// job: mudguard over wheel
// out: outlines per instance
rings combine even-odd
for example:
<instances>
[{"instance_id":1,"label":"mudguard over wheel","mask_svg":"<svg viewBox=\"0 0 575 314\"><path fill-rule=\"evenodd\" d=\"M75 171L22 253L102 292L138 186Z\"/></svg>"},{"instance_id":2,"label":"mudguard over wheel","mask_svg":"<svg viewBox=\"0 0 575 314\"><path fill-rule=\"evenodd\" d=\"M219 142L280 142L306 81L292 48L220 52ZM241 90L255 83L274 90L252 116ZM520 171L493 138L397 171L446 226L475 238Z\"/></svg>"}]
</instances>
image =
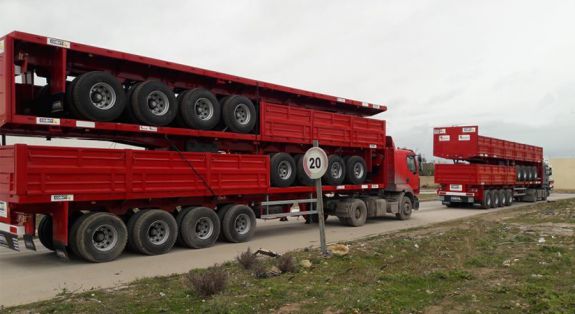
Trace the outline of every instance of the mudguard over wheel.
<instances>
[{"instance_id":1,"label":"mudguard over wheel","mask_svg":"<svg viewBox=\"0 0 575 314\"><path fill-rule=\"evenodd\" d=\"M108 122L116 119L120 117L124 111L126 106L126 97L121 84L116 78L107 72L95 71L85 73L75 78L68 88L66 97L69 109L74 115L87 120Z\"/></svg>"},{"instance_id":2,"label":"mudguard over wheel","mask_svg":"<svg viewBox=\"0 0 575 314\"><path fill-rule=\"evenodd\" d=\"M73 225L70 234L70 247L74 254L90 262L106 262L116 259L123 251L126 245L128 236L127 229L123 221L118 217L110 213L98 212L84 215L77 219Z\"/></svg>"},{"instance_id":3,"label":"mudguard over wheel","mask_svg":"<svg viewBox=\"0 0 575 314\"><path fill-rule=\"evenodd\" d=\"M169 213L163 210L151 209L140 211L133 215L128 222L128 227L129 237L128 241L131 249L146 255L157 255L167 253L173 246L177 239L177 223L175 218Z\"/></svg>"},{"instance_id":4,"label":"mudguard over wheel","mask_svg":"<svg viewBox=\"0 0 575 314\"><path fill-rule=\"evenodd\" d=\"M257 120L257 112L255 106L249 99L243 96L234 95L232 96L226 97L222 104L222 113L225 124L232 132L241 133L250 133L255 127Z\"/></svg>"},{"instance_id":5,"label":"mudguard over wheel","mask_svg":"<svg viewBox=\"0 0 575 314\"><path fill-rule=\"evenodd\" d=\"M252 209L245 205L234 205L229 207L223 212L222 227L222 234L227 241L236 243L241 242L245 242L251 239L255 233L256 223L256 218Z\"/></svg>"},{"instance_id":6,"label":"mudguard over wheel","mask_svg":"<svg viewBox=\"0 0 575 314\"><path fill-rule=\"evenodd\" d=\"M221 113L221 107L216 97L210 92L201 88L198 88L186 91L180 94L177 99L179 106L179 114L176 118L185 126L193 129L210 130L216 127L220 121Z\"/></svg>"},{"instance_id":7,"label":"mudguard over wheel","mask_svg":"<svg viewBox=\"0 0 575 314\"><path fill-rule=\"evenodd\" d=\"M174 119L178 112L178 105L176 101L175 96L171 89L160 81L150 80L135 85L131 94L129 108L134 118L140 123L153 126L164 126L170 124Z\"/></svg>"},{"instance_id":8,"label":"mudguard over wheel","mask_svg":"<svg viewBox=\"0 0 575 314\"><path fill-rule=\"evenodd\" d=\"M210 208L204 207L194 207L186 210L179 224L179 233L178 238L179 242L191 248L203 248L211 246L216 242L220 234L221 223L219 218L215 211Z\"/></svg>"}]
</instances>

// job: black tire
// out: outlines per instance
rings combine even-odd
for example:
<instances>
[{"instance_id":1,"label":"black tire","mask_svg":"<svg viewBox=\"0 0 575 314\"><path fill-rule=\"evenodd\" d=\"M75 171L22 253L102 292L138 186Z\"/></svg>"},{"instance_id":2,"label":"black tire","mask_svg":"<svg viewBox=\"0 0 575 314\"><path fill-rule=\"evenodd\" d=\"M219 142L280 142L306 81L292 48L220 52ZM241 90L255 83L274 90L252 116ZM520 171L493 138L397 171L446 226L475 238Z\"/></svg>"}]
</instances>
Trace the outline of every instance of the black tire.
<instances>
[{"instance_id":1,"label":"black tire","mask_svg":"<svg viewBox=\"0 0 575 314\"><path fill-rule=\"evenodd\" d=\"M44 215L40 221L38 225L38 237L42 245L46 248L53 251L55 250L53 242L53 228L52 217L49 215Z\"/></svg>"},{"instance_id":2,"label":"black tire","mask_svg":"<svg viewBox=\"0 0 575 314\"><path fill-rule=\"evenodd\" d=\"M401 199L400 197L399 211L400 212L396 213L396 218L400 220L406 220L410 219L413 209L413 205L412 201L410 197L404 195Z\"/></svg>"},{"instance_id":3,"label":"black tire","mask_svg":"<svg viewBox=\"0 0 575 314\"><path fill-rule=\"evenodd\" d=\"M301 185L306 186L310 186L314 185L314 180L308 177L304 170L304 165L303 154L298 154L300 155L296 155L295 159L297 176L297 182Z\"/></svg>"},{"instance_id":4,"label":"black tire","mask_svg":"<svg viewBox=\"0 0 575 314\"><path fill-rule=\"evenodd\" d=\"M506 195L506 201L505 206L511 206L513 203L513 193L511 189L508 189L504 191Z\"/></svg>"},{"instance_id":5,"label":"black tire","mask_svg":"<svg viewBox=\"0 0 575 314\"><path fill-rule=\"evenodd\" d=\"M176 241L177 244L183 247L187 247L186 243L185 243L180 235L181 233L181 227L182 221L186 214L194 208L195 207L185 207L187 208L183 208L177 213L176 218L176 222L178 230L178 235Z\"/></svg>"},{"instance_id":6,"label":"black tire","mask_svg":"<svg viewBox=\"0 0 575 314\"><path fill-rule=\"evenodd\" d=\"M179 232L178 237L182 243L191 248L203 248L211 246L219 239L221 222L218 216L214 210L206 207L195 207L186 212L179 226Z\"/></svg>"},{"instance_id":7,"label":"black tire","mask_svg":"<svg viewBox=\"0 0 575 314\"><path fill-rule=\"evenodd\" d=\"M486 209L492 208L492 204L493 202L491 190L484 190L483 194L483 198L481 202L481 208Z\"/></svg>"},{"instance_id":8,"label":"black tire","mask_svg":"<svg viewBox=\"0 0 575 314\"><path fill-rule=\"evenodd\" d=\"M106 122L115 120L121 116L125 109L126 105L126 97L121 84L117 79L107 72L93 71L81 75L75 78L68 89L66 99L68 99L70 111L81 118L89 120Z\"/></svg>"},{"instance_id":9,"label":"black tire","mask_svg":"<svg viewBox=\"0 0 575 314\"><path fill-rule=\"evenodd\" d=\"M518 165L515 166L516 174L516 181L522 181L522 178L521 167Z\"/></svg>"},{"instance_id":10,"label":"black tire","mask_svg":"<svg viewBox=\"0 0 575 314\"><path fill-rule=\"evenodd\" d=\"M247 98L243 96L234 95L225 98L225 100L222 104L223 119L226 125L232 132L241 133L250 133L254 128L258 119L258 115L254 104Z\"/></svg>"},{"instance_id":11,"label":"black tire","mask_svg":"<svg viewBox=\"0 0 575 314\"><path fill-rule=\"evenodd\" d=\"M197 88L195 89L186 91L180 94L177 99L179 107L179 111L178 120L185 126L193 129L210 130L216 127L220 121L221 113L221 107L216 97L210 92L202 88Z\"/></svg>"},{"instance_id":12,"label":"black tire","mask_svg":"<svg viewBox=\"0 0 575 314\"><path fill-rule=\"evenodd\" d=\"M344 160L338 155L329 155L328 160L328 168L326 172L322 178L323 183L327 185L342 185L346 177L346 168Z\"/></svg>"},{"instance_id":13,"label":"black tire","mask_svg":"<svg viewBox=\"0 0 575 314\"><path fill-rule=\"evenodd\" d=\"M277 187L284 187L291 186L295 182L296 176L296 167L295 162L292 156L286 153L276 153L271 156L270 163L270 177L271 185Z\"/></svg>"},{"instance_id":14,"label":"black tire","mask_svg":"<svg viewBox=\"0 0 575 314\"><path fill-rule=\"evenodd\" d=\"M350 206L351 206L350 217L347 217L346 221L349 226L357 227L364 225L367 219L367 207L364 201L357 199L352 199Z\"/></svg>"},{"instance_id":15,"label":"black tire","mask_svg":"<svg viewBox=\"0 0 575 314\"><path fill-rule=\"evenodd\" d=\"M508 206L507 205L507 195L505 190L503 189L499 189L501 190L498 190L500 202L500 207Z\"/></svg>"},{"instance_id":16,"label":"black tire","mask_svg":"<svg viewBox=\"0 0 575 314\"><path fill-rule=\"evenodd\" d=\"M116 259L123 251L126 245L128 234L127 229L123 221L118 217L109 213L98 212L84 215L77 219L73 225L70 235L70 246L73 252L78 256L90 262L107 262Z\"/></svg>"},{"instance_id":17,"label":"black tire","mask_svg":"<svg viewBox=\"0 0 575 314\"><path fill-rule=\"evenodd\" d=\"M527 170L526 166L520 166L522 175L522 181L527 181L528 179L527 174Z\"/></svg>"},{"instance_id":18,"label":"black tire","mask_svg":"<svg viewBox=\"0 0 575 314\"><path fill-rule=\"evenodd\" d=\"M248 241L252 238L255 232L256 224L256 218L252 209L245 205L235 205L228 207L223 216L222 225L222 232L224 237L227 241L235 243Z\"/></svg>"},{"instance_id":19,"label":"black tire","mask_svg":"<svg viewBox=\"0 0 575 314\"><path fill-rule=\"evenodd\" d=\"M500 194L499 196L498 190L492 190L491 195L493 201L492 204L492 208L497 208L501 206L500 197L499 198Z\"/></svg>"},{"instance_id":20,"label":"black tire","mask_svg":"<svg viewBox=\"0 0 575 314\"><path fill-rule=\"evenodd\" d=\"M138 84L133 87L129 104L131 111L137 122L147 125L156 126L164 126L170 124L174 119L178 113L178 105L173 92L168 86L159 81L154 80L150 80Z\"/></svg>"},{"instance_id":21,"label":"black tire","mask_svg":"<svg viewBox=\"0 0 575 314\"><path fill-rule=\"evenodd\" d=\"M131 217L128 224L129 242L130 248L145 255L159 255L168 252L176 242L178 233L176 220L168 211L154 209L140 211Z\"/></svg>"},{"instance_id":22,"label":"black tire","mask_svg":"<svg viewBox=\"0 0 575 314\"><path fill-rule=\"evenodd\" d=\"M365 160L359 156L351 156L345 159L346 167L346 174L347 182L351 184L358 185L364 183L367 176L367 169Z\"/></svg>"}]
</instances>

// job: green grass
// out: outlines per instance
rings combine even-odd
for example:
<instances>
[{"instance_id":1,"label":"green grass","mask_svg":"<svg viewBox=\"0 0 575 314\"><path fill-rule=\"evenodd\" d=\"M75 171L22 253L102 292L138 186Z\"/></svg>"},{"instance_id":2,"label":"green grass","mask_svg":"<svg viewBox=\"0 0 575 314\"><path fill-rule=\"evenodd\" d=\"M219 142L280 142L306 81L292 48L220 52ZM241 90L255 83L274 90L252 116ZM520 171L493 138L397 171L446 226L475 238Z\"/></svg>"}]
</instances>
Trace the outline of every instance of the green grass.
<instances>
[{"instance_id":1,"label":"green grass","mask_svg":"<svg viewBox=\"0 0 575 314\"><path fill-rule=\"evenodd\" d=\"M224 292L207 299L198 296L187 287L183 275L143 279L116 290L96 290L77 294L63 293L54 299L3 310L7 312L75 313L82 312L130 313L186 312L201 313L251 313L255 312L342 313L382 313L444 312L451 311L469 313L575 313L575 241L573 232L575 228L574 212L575 200L550 202L517 209L510 209L473 218L426 227L349 243L351 250L348 256L325 258L320 256L317 250L300 251L292 253L298 260L309 259L313 265L311 269L301 269L296 273L287 273L273 278L257 279L233 261L217 267L229 274L228 287ZM271 266L275 259L266 258L261 261Z\"/></svg>"}]
</instances>

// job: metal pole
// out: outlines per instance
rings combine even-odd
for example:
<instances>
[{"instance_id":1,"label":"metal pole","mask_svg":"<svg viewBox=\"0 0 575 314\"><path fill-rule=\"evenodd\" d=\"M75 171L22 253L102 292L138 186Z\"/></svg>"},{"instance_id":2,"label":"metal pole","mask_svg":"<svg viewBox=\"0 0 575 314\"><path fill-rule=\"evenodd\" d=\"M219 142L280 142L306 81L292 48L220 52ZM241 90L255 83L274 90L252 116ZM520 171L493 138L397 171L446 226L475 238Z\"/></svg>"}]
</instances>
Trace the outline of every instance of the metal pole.
<instances>
[{"instance_id":1,"label":"metal pole","mask_svg":"<svg viewBox=\"0 0 575 314\"><path fill-rule=\"evenodd\" d=\"M323 206L322 185L321 178L315 180L316 194L317 198L316 209L318 213L318 220L320 232L320 246L322 255L327 256L328 254L326 245L325 230L324 208ZM319 143L317 140L313 140L313 147L319 147Z\"/></svg>"}]
</instances>

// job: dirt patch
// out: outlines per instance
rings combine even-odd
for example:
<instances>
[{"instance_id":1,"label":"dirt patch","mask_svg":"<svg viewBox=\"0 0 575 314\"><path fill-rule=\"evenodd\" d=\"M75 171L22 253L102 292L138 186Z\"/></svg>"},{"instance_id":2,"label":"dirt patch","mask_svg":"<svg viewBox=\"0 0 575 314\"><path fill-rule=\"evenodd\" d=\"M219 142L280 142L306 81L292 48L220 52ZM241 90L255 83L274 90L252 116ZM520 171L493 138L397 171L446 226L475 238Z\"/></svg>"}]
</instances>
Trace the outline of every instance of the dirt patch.
<instances>
[{"instance_id":1,"label":"dirt patch","mask_svg":"<svg viewBox=\"0 0 575 314\"><path fill-rule=\"evenodd\" d=\"M509 226L520 228L518 229L525 233L529 233L538 234L544 236L565 236L567 237L575 235L575 224L565 223L547 223L528 225L518 224L514 223Z\"/></svg>"}]
</instances>

